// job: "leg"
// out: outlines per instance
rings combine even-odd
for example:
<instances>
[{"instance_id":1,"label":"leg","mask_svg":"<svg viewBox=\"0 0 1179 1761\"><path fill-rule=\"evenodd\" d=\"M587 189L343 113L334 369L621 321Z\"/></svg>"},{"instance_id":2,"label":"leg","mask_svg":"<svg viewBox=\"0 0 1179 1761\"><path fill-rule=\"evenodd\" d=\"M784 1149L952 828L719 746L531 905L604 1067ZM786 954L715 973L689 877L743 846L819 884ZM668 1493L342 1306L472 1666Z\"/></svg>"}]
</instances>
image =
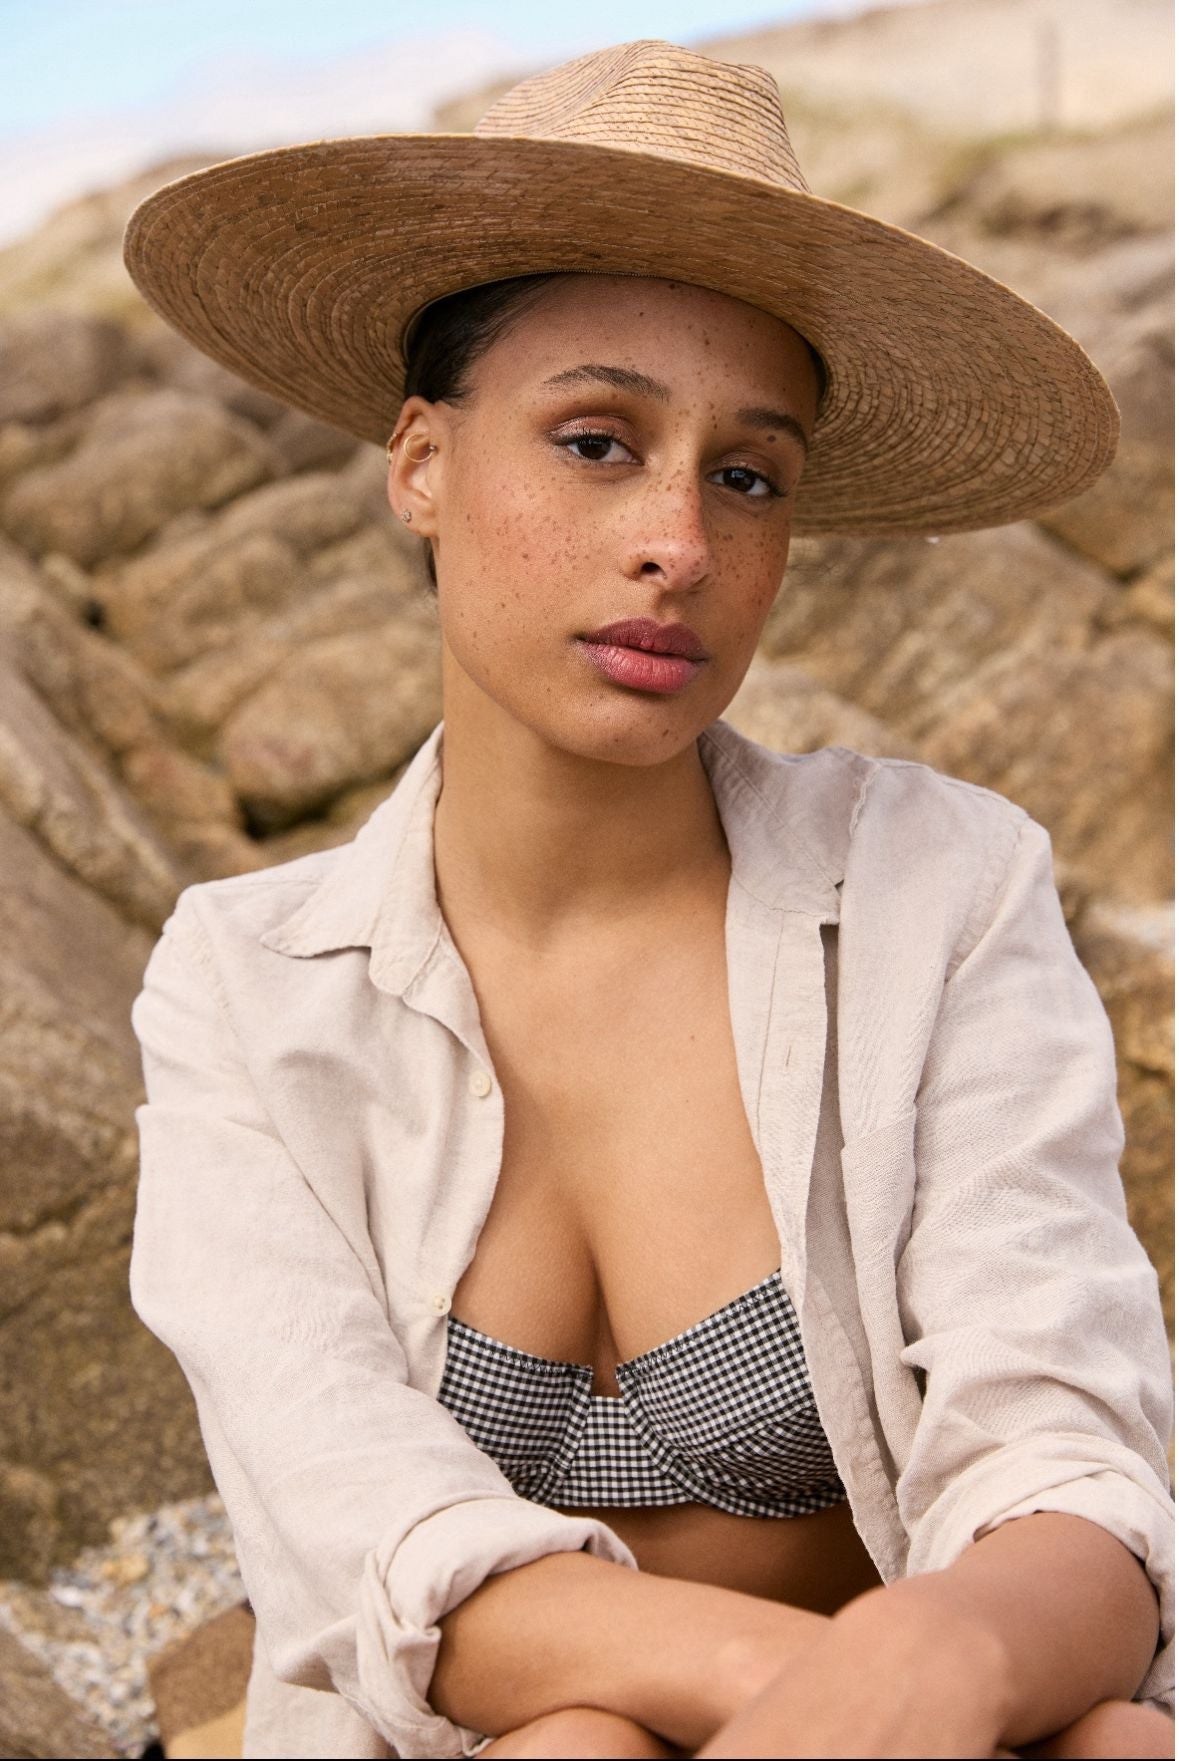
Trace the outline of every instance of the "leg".
<instances>
[{"instance_id":1,"label":"leg","mask_svg":"<svg viewBox=\"0 0 1179 1761\"><path fill-rule=\"evenodd\" d=\"M496 1739L482 1751L479 1760L536 1757L544 1761L599 1761L625 1761L629 1758L669 1757L679 1753L636 1723L620 1715L592 1708L574 1707L543 1715Z\"/></svg>"},{"instance_id":2,"label":"leg","mask_svg":"<svg viewBox=\"0 0 1179 1761\"><path fill-rule=\"evenodd\" d=\"M1021 1756L1066 1761L1100 1758L1109 1761L1126 1758L1130 1761L1144 1761L1148 1758L1175 1756L1175 1730L1170 1719L1153 1707L1113 1700L1100 1703L1064 1730L1020 1750Z\"/></svg>"}]
</instances>

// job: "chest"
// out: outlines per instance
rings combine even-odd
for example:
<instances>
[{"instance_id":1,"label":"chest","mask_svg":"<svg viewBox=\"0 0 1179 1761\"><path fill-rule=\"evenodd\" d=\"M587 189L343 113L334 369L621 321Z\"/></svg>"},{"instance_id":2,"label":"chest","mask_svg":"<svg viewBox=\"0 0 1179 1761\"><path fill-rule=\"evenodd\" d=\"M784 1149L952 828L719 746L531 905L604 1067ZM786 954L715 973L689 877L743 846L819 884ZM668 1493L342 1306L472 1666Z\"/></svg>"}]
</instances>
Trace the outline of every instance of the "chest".
<instances>
[{"instance_id":1,"label":"chest","mask_svg":"<svg viewBox=\"0 0 1179 1761\"><path fill-rule=\"evenodd\" d=\"M504 1140L500 1173L475 1253L455 1292L454 1311L475 1327L543 1356L593 1363L601 1389L613 1388L613 1366L673 1336L773 1271L781 1259L760 1161L742 1100L731 1019L723 915L719 910L680 935L673 929L608 949L533 962L500 958L476 944L465 952L480 999L482 1027L504 1094Z\"/></svg>"}]
</instances>

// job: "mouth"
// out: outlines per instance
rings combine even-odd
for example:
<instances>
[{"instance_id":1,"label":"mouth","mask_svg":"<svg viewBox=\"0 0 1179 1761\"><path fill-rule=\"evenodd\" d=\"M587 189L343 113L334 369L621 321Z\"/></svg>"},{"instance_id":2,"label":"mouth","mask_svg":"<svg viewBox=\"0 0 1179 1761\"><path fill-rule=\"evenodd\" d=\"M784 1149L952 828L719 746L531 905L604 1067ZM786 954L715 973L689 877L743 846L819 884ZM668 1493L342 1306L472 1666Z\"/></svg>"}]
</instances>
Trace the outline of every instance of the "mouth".
<instances>
[{"instance_id":1,"label":"mouth","mask_svg":"<svg viewBox=\"0 0 1179 1761\"><path fill-rule=\"evenodd\" d=\"M661 624L652 619L634 618L612 623L576 640L597 670L613 682L628 689L665 695L677 693L690 683L709 657L696 633L683 623Z\"/></svg>"},{"instance_id":2,"label":"mouth","mask_svg":"<svg viewBox=\"0 0 1179 1761\"><path fill-rule=\"evenodd\" d=\"M642 652L702 661L709 657L695 631L681 623L661 624L649 618L629 618L606 625L580 639L590 643L635 649Z\"/></svg>"}]
</instances>

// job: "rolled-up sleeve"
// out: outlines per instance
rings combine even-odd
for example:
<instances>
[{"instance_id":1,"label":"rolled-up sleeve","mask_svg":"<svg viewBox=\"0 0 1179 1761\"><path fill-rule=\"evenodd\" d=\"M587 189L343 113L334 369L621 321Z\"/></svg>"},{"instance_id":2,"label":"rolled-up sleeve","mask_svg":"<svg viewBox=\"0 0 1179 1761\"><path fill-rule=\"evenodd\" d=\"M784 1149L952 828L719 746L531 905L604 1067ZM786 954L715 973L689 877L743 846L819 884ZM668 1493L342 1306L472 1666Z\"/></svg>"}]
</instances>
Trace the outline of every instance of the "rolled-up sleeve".
<instances>
[{"instance_id":1,"label":"rolled-up sleeve","mask_svg":"<svg viewBox=\"0 0 1179 1761\"><path fill-rule=\"evenodd\" d=\"M141 1165L130 1274L131 1299L138 1315L175 1355L191 1387L210 1464L231 1522L242 1575L272 1669L279 1680L342 1695L398 1753L429 1757L470 1753L481 1735L433 1713L427 1698L443 1617L489 1576L556 1552L584 1549L633 1568L634 1557L604 1524L544 1509L517 1496L507 1479L436 1400L409 1385L406 1359L368 1270L320 1202L261 1107L217 995L213 974L183 899L153 953L132 1016L144 1060L147 1102L138 1109Z\"/></svg>"},{"instance_id":2,"label":"rolled-up sleeve","mask_svg":"<svg viewBox=\"0 0 1179 1761\"><path fill-rule=\"evenodd\" d=\"M1048 834L1030 819L1023 826L984 928L946 983L916 1105L913 1229L896 1265L906 1364L920 1375L924 1394L915 1443L897 1489L914 1572L945 1568L971 1543L1006 1520L1036 1511L1071 1512L1101 1525L1141 1558L1160 1598L1163 1640L1138 1697L1172 1699L1174 1609L1173 1532L1166 1452L1172 1413L1170 1364L1156 1273L1128 1222L1118 1163L1123 1144L1112 1035L1101 1001L1073 948L1054 883Z\"/></svg>"}]
</instances>

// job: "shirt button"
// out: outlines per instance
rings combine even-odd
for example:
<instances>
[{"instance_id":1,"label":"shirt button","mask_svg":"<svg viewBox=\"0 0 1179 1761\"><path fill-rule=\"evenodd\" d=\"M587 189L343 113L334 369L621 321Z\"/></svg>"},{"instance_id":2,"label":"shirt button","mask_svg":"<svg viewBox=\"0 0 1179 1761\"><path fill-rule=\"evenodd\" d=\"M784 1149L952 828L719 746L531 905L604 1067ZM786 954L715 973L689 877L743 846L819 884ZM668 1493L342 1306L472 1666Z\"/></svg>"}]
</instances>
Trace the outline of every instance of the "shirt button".
<instances>
[{"instance_id":1,"label":"shirt button","mask_svg":"<svg viewBox=\"0 0 1179 1761\"><path fill-rule=\"evenodd\" d=\"M493 1085L490 1077L486 1071L478 1070L470 1076L469 1085L471 1093L477 1097L483 1098L490 1094Z\"/></svg>"},{"instance_id":2,"label":"shirt button","mask_svg":"<svg viewBox=\"0 0 1179 1761\"><path fill-rule=\"evenodd\" d=\"M451 1305L451 1298L444 1293L438 1292L431 1297L431 1306L435 1313L443 1316L449 1312Z\"/></svg>"}]
</instances>

